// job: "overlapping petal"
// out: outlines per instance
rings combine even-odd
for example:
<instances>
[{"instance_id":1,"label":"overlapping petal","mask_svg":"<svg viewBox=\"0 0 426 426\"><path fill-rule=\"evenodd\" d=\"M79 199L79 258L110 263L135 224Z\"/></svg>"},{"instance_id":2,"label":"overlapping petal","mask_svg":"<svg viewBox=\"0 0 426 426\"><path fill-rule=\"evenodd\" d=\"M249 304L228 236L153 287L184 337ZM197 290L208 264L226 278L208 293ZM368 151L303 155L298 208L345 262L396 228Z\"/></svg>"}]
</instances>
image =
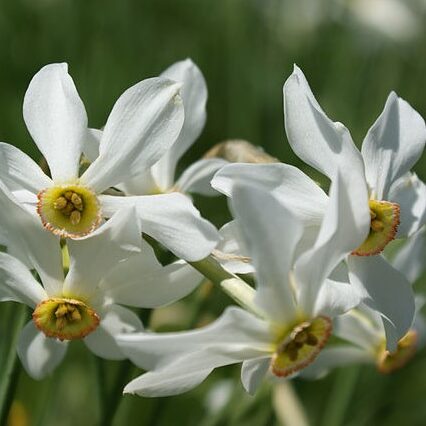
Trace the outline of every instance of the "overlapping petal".
<instances>
[{"instance_id":1,"label":"overlapping petal","mask_svg":"<svg viewBox=\"0 0 426 426\"><path fill-rule=\"evenodd\" d=\"M153 174L158 185L163 190L173 187L176 165L178 161L199 136L205 124L206 118L207 86L203 76L200 70L189 58L185 60L175 63L162 73L161 77L182 83L182 87L181 94L185 112L185 119L181 130L179 136L176 141L165 154L153 167Z\"/></svg>"},{"instance_id":2,"label":"overlapping petal","mask_svg":"<svg viewBox=\"0 0 426 426\"><path fill-rule=\"evenodd\" d=\"M67 347L67 342L62 342L56 339L49 338L35 328L34 323L30 320L22 331L19 340L17 350L18 355L25 369L30 376L36 380L40 380L51 374L62 361L66 353Z\"/></svg>"},{"instance_id":3,"label":"overlapping petal","mask_svg":"<svg viewBox=\"0 0 426 426\"><path fill-rule=\"evenodd\" d=\"M292 287L290 281L290 272L293 260L294 250L302 235L303 229L301 224L292 213L280 204L278 200L263 190L256 187L239 184L234 186L230 202L230 206L234 216L240 228L245 245L252 259L257 278L257 290L255 303L276 321L286 323L295 319L296 306Z\"/></svg>"},{"instance_id":4,"label":"overlapping petal","mask_svg":"<svg viewBox=\"0 0 426 426\"><path fill-rule=\"evenodd\" d=\"M181 85L170 80L159 78L151 78L140 82L125 91L116 102L109 116L102 134L99 147L99 155L82 176L80 180L97 192L101 192L106 189L117 184L130 177L142 173L160 159L175 141L179 134L184 120L184 115L182 101L179 95Z\"/></svg>"},{"instance_id":5,"label":"overlapping petal","mask_svg":"<svg viewBox=\"0 0 426 426\"><path fill-rule=\"evenodd\" d=\"M210 254L218 242L219 238L218 232L210 222L202 218L187 196L177 193L132 197L100 196L104 216L109 217L116 211L126 206L135 206L138 219L140 220L143 231L161 243L179 257L189 261L196 261L206 257Z\"/></svg>"},{"instance_id":6,"label":"overlapping petal","mask_svg":"<svg viewBox=\"0 0 426 426\"><path fill-rule=\"evenodd\" d=\"M405 101L392 92L388 98L382 113L367 133L362 146L362 155L364 160L366 177L369 185L374 193L374 198L387 200L389 194L389 190L393 182L408 172L421 156L426 140L426 127L423 118Z\"/></svg>"}]
</instances>

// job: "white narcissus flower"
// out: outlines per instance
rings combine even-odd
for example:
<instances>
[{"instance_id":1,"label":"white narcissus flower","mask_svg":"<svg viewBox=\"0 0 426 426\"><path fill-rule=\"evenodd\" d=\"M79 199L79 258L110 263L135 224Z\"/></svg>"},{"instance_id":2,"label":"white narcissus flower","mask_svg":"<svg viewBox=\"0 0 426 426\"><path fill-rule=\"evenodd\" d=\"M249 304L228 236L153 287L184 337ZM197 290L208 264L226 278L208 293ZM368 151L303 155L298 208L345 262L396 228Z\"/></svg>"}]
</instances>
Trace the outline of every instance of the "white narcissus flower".
<instances>
[{"instance_id":1,"label":"white narcissus flower","mask_svg":"<svg viewBox=\"0 0 426 426\"><path fill-rule=\"evenodd\" d=\"M424 316L421 312L425 301L423 296L419 295L416 298L416 311L414 320L409 330L399 341L395 351L391 352L386 350L386 337L382 321L378 313L362 304L358 307L341 316L337 317L334 322L334 334L343 341L339 343L328 347L324 349L313 364L303 371L302 376L308 378L317 378L326 374L334 368L360 363L375 365L381 373L390 373L404 366L426 342L426 324ZM406 276L409 282L413 284L419 279L425 270L424 256L426 247L426 227L407 240L392 261L393 265Z\"/></svg>"},{"instance_id":2,"label":"white narcissus flower","mask_svg":"<svg viewBox=\"0 0 426 426\"><path fill-rule=\"evenodd\" d=\"M284 87L285 121L288 138L293 149L302 159L332 179L338 167L343 171L350 196L350 211L359 234L365 236L363 243L347 259L350 280L360 291L366 304L382 313L385 323L389 317L389 305L385 294L372 277L389 276L388 287L394 286L402 291L405 284L400 274L393 272L393 268L378 254L396 235L398 222L401 220L398 236L403 237L415 233L425 222L426 186L409 170L421 155L426 137L425 122L409 105L394 94L390 95L384 111L368 133L360 153L354 144L348 130L340 123L334 123L325 114L314 97L302 72L296 67ZM216 174L212 182L212 187L231 197L233 187L238 181L260 187L275 194L282 204L303 220L305 230L298 249L302 253L315 240L327 203L327 196L316 183L295 167L283 164L252 165L248 164L234 164L226 166ZM395 336L391 339L395 345L401 336Z\"/></svg>"},{"instance_id":3,"label":"white narcissus flower","mask_svg":"<svg viewBox=\"0 0 426 426\"><path fill-rule=\"evenodd\" d=\"M0 179L15 195L29 206L37 204L37 211L45 227L61 237L77 238L92 233L104 219L110 217L123 206L134 206L144 231L163 244L179 257L189 260L198 260L208 255L218 241L217 231L210 223L202 218L187 197L177 193L142 197L119 197L103 195L104 191L128 178L145 172L163 156L179 136L184 120L183 104L179 93L181 84L165 78L153 78L144 80L125 91L117 101L109 116L100 140L99 155L80 177L79 166L84 143L90 136L87 126L87 113L64 63L44 66L33 78L25 95L24 104L24 118L29 131L48 163L52 178L48 177L29 157L13 146L0 143Z\"/></svg>"},{"instance_id":4,"label":"white narcissus flower","mask_svg":"<svg viewBox=\"0 0 426 426\"><path fill-rule=\"evenodd\" d=\"M343 258L362 242L350 211L350 199L347 188L339 173L332 185L329 205L318 237L311 249L295 259L295 249L303 233L302 223L272 195L255 187L242 184L234 187L230 204L245 244L254 264L257 289L249 291L245 298L245 306L249 311L234 307L228 308L218 320L203 329L188 332L159 334L137 333L117 336L118 345L135 364L151 371L135 379L126 386L125 392L148 396L162 396L181 393L194 387L206 378L215 367L242 362L242 381L247 391L253 393L268 370L279 377L290 376L307 366L318 354L326 343L332 331L331 319L357 306L360 301L358 294L349 283L330 279L330 275ZM409 298L395 302L403 318L396 326L404 335L411 323L414 309Z\"/></svg>"},{"instance_id":5,"label":"white narcissus flower","mask_svg":"<svg viewBox=\"0 0 426 426\"><path fill-rule=\"evenodd\" d=\"M160 160L150 168L135 176L120 183L117 187L128 195L139 195L162 194L173 192L189 193L193 192L210 196L219 194L210 187L210 181L216 171L229 162L219 158L203 159L195 162L184 171L179 179L175 181L176 166L179 160L200 135L205 125L206 117L207 87L203 76L200 70L189 58L174 64L164 71L160 76L182 84L181 95L185 112L185 119L177 141L166 150ZM92 130L92 138L88 140L87 153L89 160L94 161L99 154L98 143L103 131Z\"/></svg>"},{"instance_id":6,"label":"white narcissus flower","mask_svg":"<svg viewBox=\"0 0 426 426\"><path fill-rule=\"evenodd\" d=\"M2 210L1 225L7 232L9 253L0 253L0 301L11 300L25 304L33 309L32 320L22 330L17 349L19 357L28 373L35 379L40 379L54 370L64 357L68 340L83 339L87 347L98 356L116 360L126 358L112 337L118 333L141 331L143 327L138 315L120 305L149 308L157 307L176 301L191 292L201 281L202 276L182 260L164 267L158 262L151 247L140 238L140 227L133 208L127 208L117 211L108 222L87 236L80 239L67 241L70 263L68 273L64 276L61 250L58 237L45 231L37 218L20 205L4 186L0 184L0 206ZM30 272L35 271L40 278L40 284ZM19 254L19 258L12 255Z\"/></svg>"}]
</instances>

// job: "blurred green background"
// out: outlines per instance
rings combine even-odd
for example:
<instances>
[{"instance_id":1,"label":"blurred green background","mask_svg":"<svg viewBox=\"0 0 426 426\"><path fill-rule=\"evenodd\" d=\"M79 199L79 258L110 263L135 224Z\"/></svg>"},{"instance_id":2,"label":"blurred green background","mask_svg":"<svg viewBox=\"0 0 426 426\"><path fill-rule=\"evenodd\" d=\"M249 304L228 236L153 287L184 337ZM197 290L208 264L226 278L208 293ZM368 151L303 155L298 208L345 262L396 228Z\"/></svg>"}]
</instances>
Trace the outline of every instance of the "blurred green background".
<instances>
[{"instance_id":1,"label":"blurred green background","mask_svg":"<svg viewBox=\"0 0 426 426\"><path fill-rule=\"evenodd\" d=\"M422 114L426 116L426 63L425 0L370 0L19 0L0 0L0 140L14 144L38 160L39 155L27 132L22 117L22 101L27 86L34 73L47 63L66 61L88 112L90 127L102 127L115 100L129 86L144 78L157 75L174 62L190 56L206 76L209 92L207 125L200 139L183 159L181 167L197 159L216 142L231 138L247 139L283 161L307 169L288 148L283 127L282 87L295 62L303 69L319 101L330 117L346 124L358 146L369 127L380 113L389 92L394 90ZM426 357L423 351L407 367L391 376L381 376L372 368L338 371L319 382L294 381L295 386L313 425L332 426L329 415L340 404L338 396L354 375L359 373L349 405L341 407L344 425L426 425ZM255 398L245 395L238 380L239 368L229 367L215 372L202 386L182 396L157 400L127 396L122 399L114 425L279 425L271 401L271 385L266 384ZM73 344L64 363L50 379L37 383L21 372L13 411L12 425L93 425L99 422L98 393L94 360L81 344ZM215 318L229 301L215 290L203 287L194 295L158 316L165 327L185 328L191 311L202 302L200 322ZM226 219L226 201L196 198L203 214L220 226ZM15 304L1 304L0 309L0 353L10 342L10 325L16 313ZM110 390L116 375L135 376L138 372L113 362L105 362L105 386ZM414 170L426 181L426 158L425 154ZM223 410L219 407L221 397L225 402L230 391L232 397Z\"/></svg>"}]
</instances>

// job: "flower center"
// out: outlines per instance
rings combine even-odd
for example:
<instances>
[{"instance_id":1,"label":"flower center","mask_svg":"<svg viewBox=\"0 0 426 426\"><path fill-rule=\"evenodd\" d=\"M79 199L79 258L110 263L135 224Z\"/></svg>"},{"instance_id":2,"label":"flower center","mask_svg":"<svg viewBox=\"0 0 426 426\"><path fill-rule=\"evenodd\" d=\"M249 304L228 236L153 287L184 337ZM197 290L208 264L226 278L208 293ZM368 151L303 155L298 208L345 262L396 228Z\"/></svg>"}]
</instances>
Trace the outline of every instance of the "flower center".
<instances>
[{"instance_id":1,"label":"flower center","mask_svg":"<svg viewBox=\"0 0 426 426\"><path fill-rule=\"evenodd\" d=\"M368 236L361 246L351 253L352 255L365 256L375 255L381 253L387 244L395 238L400 220L400 209L398 204L385 201L370 200L369 202L371 222L370 223L370 231Z\"/></svg>"},{"instance_id":2,"label":"flower center","mask_svg":"<svg viewBox=\"0 0 426 426\"><path fill-rule=\"evenodd\" d=\"M32 317L37 328L47 336L57 338L60 340L69 340L80 339L86 336L90 333L95 330L99 323L100 319L96 312L82 301L74 299L60 298L50 298L39 303L34 310Z\"/></svg>"},{"instance_id":3,"label":"flower center","mask_svg":"<svg viewBox=\"0 0 426 426\"><path fill-rule=\"evenodd\" d=\"M55 234L64 237L80 237L86 235L94 230L99 225L101 218L99 204L96 195L89 189L83 186L77 185L69 185L65 186L57 186L43 190L38 195L38 200L37 210L42 220L43 226Z\"/></svg>"},{"instance_id":4,"label":"flower center","mask_svg":"<svg viewBox=\"0 0 426 426\"><path fill-rule=\"evenodd\" d=\"M399 341L395 352L391 353L385 349L385 343L379 348L378 352L377 367L380 372L386 374L391 373L401 368L413 357L416 352L417 346L417 332L414 330L409 330L407 334Z\"/></svg>"},{"instance_id":5,"label":"flower center","mask_svg":"<svg viewBox=\"0 0 426 426\"><path fill-rule=\"evenodd\" d=\"M320 316L308 322L304 322L297 325L278 344L276 351L273 356L271 362L272 371L276 376L285 377L290 375L304 368L312 362L327 342L331 334L332 328L332 322L328 317Z\"/></svg>"}]
</instances>

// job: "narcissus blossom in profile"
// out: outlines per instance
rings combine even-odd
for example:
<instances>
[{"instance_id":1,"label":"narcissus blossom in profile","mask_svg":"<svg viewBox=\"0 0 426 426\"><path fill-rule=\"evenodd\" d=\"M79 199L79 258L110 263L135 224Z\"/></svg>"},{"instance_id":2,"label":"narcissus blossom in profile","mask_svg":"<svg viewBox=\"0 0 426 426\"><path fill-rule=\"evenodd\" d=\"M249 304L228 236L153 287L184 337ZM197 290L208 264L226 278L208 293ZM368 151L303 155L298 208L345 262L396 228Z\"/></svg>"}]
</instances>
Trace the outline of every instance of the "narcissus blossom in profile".
<instances>
[{"instance_id":1,"label":"narcissus blossom in profile","mask_svg":"<svg viewBox=\"0 0 426 426\"><path fill-rule=\"evenodd\" d=\"M189 200L181 194L168 194L149 197L117 197L103 193L111 187L131 177L145 172L162 157L178 138L184 122L184 111L180 91L181 84L166 78L152 78L141 81L124 92L113 107L103 131L99 146L99 155L80 177L79 170L80 160L85 142L91 137L87 128L87 113L64 63L44 66L33 78L25 95L23 111L26 124L31 135L47 161L51 175L51 179L27 156L15 147L4 143L0 144L0 180L22 201L30 205L37 205L37 212L45 228L62 237L78 238L91 233L106 219L124 206L135 206L138 220L143 223L144 231L163 244L178 256L190 260L198 260L208 255L218 240L217 232L211 224L202 218Z\"/></svg>"},{"instance_id":2,"label":"narcissus blossom in profile","mask_svg":"<svg viewBox=\"0 0 426 426\"><path fill-rule=\"evenodd\" d=\"M201 282L201 275L181 260L164 267L158 262L151 247L140 238L140 227L133 208L127 208L117 211L107 223L87 236L78 240L68 240L66 247L69 254L69 270L64 277L62 253L58 237L45 231L36 217L18 203L5 187L0 184L0 206L4 214L0 219L1 227L7 231L8 253L0 253L0 301L11 300L25 304L33 309L32 320L22 330L17 348L18 354L27 372L35 379L41 379L55 369L65 355L68 341L82 338L90 350L99 356L109 359L125 359L124 355L116 343L113 336L118 333L140 331L144 327L137 315L121 305L150 308L165 305L184 297ZM36 280L32 272L39 276L41 283Z\"/></svg>"},{"instance_id":3,"label":"narcissus blossom in profile","mask_svg":"<svg viewBox=\"0 0 426 426\"><path fill-rule=\"evenodd\" d=\"M332 332L332 318L345 312L358 305L360 301L358 294L349 283L336 280L329 277L345 256L361 243L362 239L356 229L350 207L348 189L339 174L332 185L330 200L319 235L312 248L298 257L294 257L295 249L303 233L302 223L272 195L258 188L241 184L235 185L230 203L235 219L255 268L256 290L249 288L245 297L238 296L246 310L237 307L228 308L218 320L203 329L188 332L159 334L137 333L117 336L117 341L122 350L135 364L151 371L130 382L125 388L125 392L148 396L161 396L181 393L194 387L206 378L215 367L242 362L242 381L247 391L253 393L268 370L277 377L291 376L312 362L327 342ZM404 335L411 324L414 306L394 299L401 316L398 330Z\"/></svg>"}]
</instances>

